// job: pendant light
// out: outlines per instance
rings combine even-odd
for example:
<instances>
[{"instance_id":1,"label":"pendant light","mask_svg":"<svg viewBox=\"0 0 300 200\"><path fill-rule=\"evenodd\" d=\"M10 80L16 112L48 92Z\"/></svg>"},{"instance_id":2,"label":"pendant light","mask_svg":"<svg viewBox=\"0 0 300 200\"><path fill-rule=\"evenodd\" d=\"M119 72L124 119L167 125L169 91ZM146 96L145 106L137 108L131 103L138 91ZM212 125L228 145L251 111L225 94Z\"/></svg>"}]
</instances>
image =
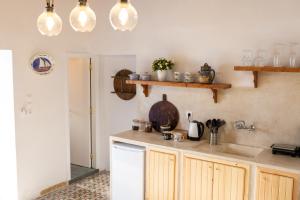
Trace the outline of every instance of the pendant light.
<instances>
[{"instance_id":1,"label":"pendant light","mask_svg":"<svg viewBox=\"0 0 300 200\"><path fill-rule=\"evenodd\" d=\"M77 6L73 9L70 15L70 23L72 27L75 31L82 32L90 32L95 28L96 24L96 16L94 12L89 6L87 2L87 0L79 0L79 2Z\"/></svg>"},{"instance_id":2,"label":"pendant light","mask_svg":"<svg viewBox=\"0 0 300 200\"><path fill-rule=\"evenodd\" d=\"M136 10L132 5L129 0L121 0L111 9L110 14L110 21L112 26L115 30L124 31L131 31L136 27L138 19L138 14Z\"/></svg>"},{"instance_id":3,"label":"pendant light","mask_svg":"<svg viewBox=\"0 0 300 200\"><path fill-rule=\"evenodd\" d=\"M60 17L55 13L54 8L54 0L46 0L47 6L46 5L46 10L38 17L37 24L38 29L41 34L44 35L51 37L52 36L56 36L60 34L62 30L62 21Z\"/></svg>"}]
</instances>

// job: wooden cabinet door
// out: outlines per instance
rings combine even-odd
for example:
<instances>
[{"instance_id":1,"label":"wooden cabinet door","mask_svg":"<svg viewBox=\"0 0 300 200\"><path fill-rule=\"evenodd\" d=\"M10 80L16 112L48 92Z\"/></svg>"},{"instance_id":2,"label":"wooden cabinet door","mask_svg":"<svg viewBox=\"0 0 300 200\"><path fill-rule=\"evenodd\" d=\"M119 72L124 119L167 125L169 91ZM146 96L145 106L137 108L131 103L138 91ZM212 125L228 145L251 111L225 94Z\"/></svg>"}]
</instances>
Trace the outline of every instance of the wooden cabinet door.
<instances>
[{"instance_id":1,"label":"wooden cabinet door","mask_svg":"<svg viewBox=\"0 0 300 200\"><path fill-rule=\"evenodd\" d=\"M242 168L221 164L214 163L214 173L213 194L213 200L242 200L247 198L247 195L245 195L245 180L246 170Z\"/></svg>"},{"instance_id":2,"label":"wooden cabinet door","mask_svg":"<svg viewBox=\"0 0 300 200\"><path fill-rule=\"evenodd\" d=\"M177 195L176 194L177 181L176 158L177 158L176 154L168 153L158 150L149 149L147 153L147 167L146 200L176 200Z\"/></svg>"},{"instance_id":3,"label":"wooden cabinet door","mask_svg":"<svg viewBox=\"0 0 300 200\"><path fill-rule=\"evenodd\" d=\"M294 180L293 178L284 176L277 175L263 172L259 172L259 175L257 189L258 195L257 193L258 200L293 200L293 196Z\"/></svg>"},{"instance_id":4,"label":"wooden cabinet door","mask_svg":"<svg viewBox=\"0 0 300 200\"><path fill-rule=\"evenodd\" d=\"M213 189L213 164L212 162L202 161L203 160L188 157L184 157L183 170L183 184L184 200L212 200L213 192L212 187Z\"/></svg>"}]
</instances>

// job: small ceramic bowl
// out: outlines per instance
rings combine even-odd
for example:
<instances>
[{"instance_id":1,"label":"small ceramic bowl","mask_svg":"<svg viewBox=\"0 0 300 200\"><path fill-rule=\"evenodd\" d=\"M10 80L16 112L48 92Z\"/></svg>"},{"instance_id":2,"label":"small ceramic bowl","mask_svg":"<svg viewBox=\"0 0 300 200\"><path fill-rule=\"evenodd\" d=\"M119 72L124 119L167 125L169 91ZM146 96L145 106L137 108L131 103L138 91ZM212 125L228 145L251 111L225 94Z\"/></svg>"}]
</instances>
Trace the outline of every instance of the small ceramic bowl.
<instances>
[{"instance_id":1,"label":"small ceramic bowl","mask_svg":"<svg viewBox=\"0 0 300 200\"><path fill-rule=\"evenodd\" d=\"M140 76L139 74L133 73L129 75L130 80L139 80Z\"/></svg>"},{"instance_id":2,"label":"small ceramic bowl","mask_svg":"<svg viewBox=\"0 0 300 200\"><path fill-rule=\"evenodd\" d=\"M146 81L150 81L151 79L151 75L147 73L141 75L141 80Z\"/></svg>"}]
</instances>

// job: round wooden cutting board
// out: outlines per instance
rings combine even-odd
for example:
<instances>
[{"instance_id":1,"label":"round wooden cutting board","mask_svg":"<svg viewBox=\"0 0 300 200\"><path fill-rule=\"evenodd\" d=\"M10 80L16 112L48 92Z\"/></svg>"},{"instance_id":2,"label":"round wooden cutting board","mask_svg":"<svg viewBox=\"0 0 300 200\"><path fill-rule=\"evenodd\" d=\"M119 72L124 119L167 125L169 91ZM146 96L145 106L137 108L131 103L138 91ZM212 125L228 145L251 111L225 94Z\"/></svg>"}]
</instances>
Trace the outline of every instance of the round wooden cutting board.
<instances>
[{"instance_id":1,"label":"round wooden cutting board","mask_svg":"<svg viewBox=\"0 0 300 200\"><path fill-rule=\"evenodd\" d=\"M167 100L167 95L164 94L163 96L163 100L153 105L150 110L149 115L149 121L152 122L153 127L156 131L160 132L160 126L163 125L169 125L171 126L171 130L173 130L176 128L179 121L179 113L177 109L173 104L168 101Z\"/></svg>"}]
</instances>

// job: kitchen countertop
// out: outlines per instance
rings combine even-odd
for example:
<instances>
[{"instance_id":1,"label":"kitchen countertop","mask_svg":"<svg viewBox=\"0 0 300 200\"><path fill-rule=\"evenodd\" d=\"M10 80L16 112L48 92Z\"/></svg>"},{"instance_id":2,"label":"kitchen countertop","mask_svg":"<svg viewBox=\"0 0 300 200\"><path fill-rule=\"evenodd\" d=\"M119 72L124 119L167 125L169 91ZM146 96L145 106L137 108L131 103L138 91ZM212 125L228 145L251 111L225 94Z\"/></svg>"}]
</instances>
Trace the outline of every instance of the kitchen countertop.
<instances>
[{"instance_id":1,"label":"kitchen countertop","mask_svg":"<svg viewBox=\"0 0 300 200\"><path fill-rule=\"evenodd\" d=\"M126 131L110 137L110 140L113 141L122 142L136 145L145 146L151 145L163 148L166 148L174 150L179 150L188 153L222 159L235 162L241 162L263 167L286 171L293 173L300 174L300 157L294 158L289 156L277 155L273 155L271 149L265 149L259 154L255 157L251 157L239 156L234 154L224 153L216 150L217 146L210 146L207 141L192 141L186 140L182 142L175 142L172 140L167 141L162 139L162 136L158 133L147 133L135 131Z\"/></svg>"}]
</instances>

